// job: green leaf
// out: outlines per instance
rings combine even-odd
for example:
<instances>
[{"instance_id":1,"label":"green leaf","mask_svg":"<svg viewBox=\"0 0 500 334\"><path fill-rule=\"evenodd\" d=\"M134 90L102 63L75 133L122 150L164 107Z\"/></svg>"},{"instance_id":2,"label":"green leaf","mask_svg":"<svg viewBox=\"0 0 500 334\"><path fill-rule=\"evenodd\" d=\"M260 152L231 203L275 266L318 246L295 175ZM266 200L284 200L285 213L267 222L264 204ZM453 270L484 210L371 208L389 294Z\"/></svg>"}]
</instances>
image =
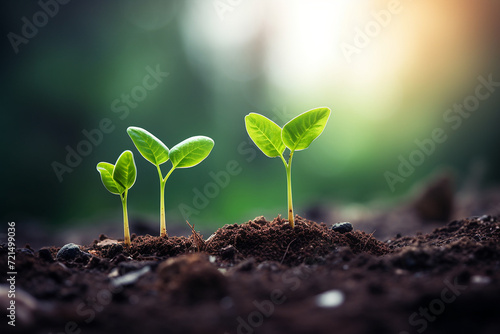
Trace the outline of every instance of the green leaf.
<instances>
[{"instance_id":1,"label":"green leaf","mask_svg":"<svg viewBox=\"0 0 500 334\"><path fill-rule=\"evenodd\" d=\"M113 180L117 183L123 187L127 189L131 188L134 184L136 179L136 168L134 159L132 151L127 150L122 153L118 159L115 165L112 176Z\"/></svg>"},{"instance_id":2,"label":"green leaf","mask_svg":"<svg viewBox=\"0 0 500 334\"><path fill-rule=\"evenodd\" d=\"M285 146L282 140L281 135L282 129L275 123L266 117L256 113L249 113L245 118L246 129L250 137L260 150L269 157L276 157L282 155L285 149Z\"/></svg>"},{"instance_id":3,"label":"green leaf","mask_svg":"<svg viewBox=\"0 0 500 334\"><path fill-rule=\"evenodd\" d=\"M110 192L114 194L120 194L124 192L125 188L118 184L114 181L112 175L113 175L114 165L106 162L99 162L96 167L98 171L100 174L102 182L106 189Z\"/></svg>"},{"instance_id":4,"label":"green leaf","mask_svg":"<svg viewBox=\"0 0 500 334\"><path fill-rule=\"evenodd\" d=\"M294 118L284 125L281 136L284 143L292 152L307 149L312 142L322 133L325 127L331 113L329 108L323 107L310 110L301 114Z\"/></svg>"},{"instance_id":5,"label":"green leaf","mask_svg":"<svg viewBox=\"0 0 500 334\"><path fill-rule=\"evenodd\" d=\"M136 147L143 157L150 162L155 165L160 165L169 160L169 150L167 146L160 140L149 132L141 128L137 127L128 127L127 132Z\"/></svg>"},{"instance_id":6,"label":"green leaf","mask_svg":"<svg viewBox=\"0 0 500 334\"><path fill-rule=\"evenodd\" d=\"M170 151L170 158L172 162L174 168L185 168L192 167L198 164L202 161L209 155L211 151L214 146L214 142L211 138L203 136L195 136L190 138L189 138L174 146Z\"/></svg>"}]
</instances>

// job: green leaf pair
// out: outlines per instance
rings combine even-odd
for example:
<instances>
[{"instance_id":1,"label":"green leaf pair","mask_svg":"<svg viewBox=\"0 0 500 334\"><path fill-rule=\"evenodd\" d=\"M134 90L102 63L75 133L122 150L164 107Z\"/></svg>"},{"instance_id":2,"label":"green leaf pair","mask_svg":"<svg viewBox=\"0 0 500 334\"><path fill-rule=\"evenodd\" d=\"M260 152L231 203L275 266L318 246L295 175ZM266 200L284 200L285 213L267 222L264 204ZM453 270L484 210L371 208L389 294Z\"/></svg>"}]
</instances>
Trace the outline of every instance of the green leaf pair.
<instances>
[{"instance_id":1,"label":"green leaf pair","mask_svg":"<svg viewBox=\"0 0 500 334\"><path fill-rule=\"evenodd\" d=\"M292 152L307 149L310 145L323 131L329 118L331 112L329 108L324 107L310 110L297 116L287 123L282 128L266 117L256 113L250 113L245 117L246 129L250 137L262 152L269 157L277 157L282 155L286 147Z\"/></svg>"},{"instance_id":2,"label":"green leaf pair","mask_svg":"<svg viewBox=\"0 0 500 334\"><path fill-rule=\"evenodd\" d=\"M307 149L310 145L323 131L327 123L331 113L330 109L325 107L321 107L304 112L291 120L281 128L271 120L262 115L255 113L251 113L245 116L245 123L248 134L260 150L267 156L272 158L276 157L280 157L285 165L287 177L288 211L289 224L294 228L294 221L292 197L291 184L291 163L294 152ZM283 154L287 147L290 151L288 162L284 159Z\"/></svg>"},{"instance_id":3,"label":"green leaf pair","mask_svg":"<svg viewBox=\"0 0 500 334\"><path fill-rule=\"evenodd\" d=\"M121 154L114 165L106 162L99 162L97 165L97 169L100 174L102 182L107 190L113 194L120 195L123 207L124 223L124 234L125 236L124 241L125 245L130 246L130 235L128 223L127 204L127 199L128 191L134 184L136 180L136 167L132 151L127 150Z\"/></svg>"},{"instance_id":4,"label":"green leaf pair","mask_svg":"<svg viewBox=\"0 0 500 334\"><path fill-rule=\"evenodd\" d=\"M127 131L134 144L143 157L157 167L171 159L174 168L187 168L195 166L204 160L209 154L214 146L214 142L211 138L203 136L196 136L189 138L174 146L171 150L160 140L152 134L144 129L137 127L129 127Z\"/></svg>"},{"instance_id":5,"label":"green leaf pair","mask_svg":"<svg viewBox=\"0 0 500 334\"><path fill-rule=\"evenodd\" d=\"M160 236L167 236L166 229L164 201L164 190L167 179L176 168L189 168L195 166L204 160L210 153L214 146L214 142L211 138L204 136L197 136L191 137L181 142L170 149L159 139L149 132L144 129L137 127L128 127L127 132L136 147L143 157L157 167L160 181ZM172 163L172 167L164 178L160 166L160 165L168 161L169 159Z\"/></svg>"}]
</instances>

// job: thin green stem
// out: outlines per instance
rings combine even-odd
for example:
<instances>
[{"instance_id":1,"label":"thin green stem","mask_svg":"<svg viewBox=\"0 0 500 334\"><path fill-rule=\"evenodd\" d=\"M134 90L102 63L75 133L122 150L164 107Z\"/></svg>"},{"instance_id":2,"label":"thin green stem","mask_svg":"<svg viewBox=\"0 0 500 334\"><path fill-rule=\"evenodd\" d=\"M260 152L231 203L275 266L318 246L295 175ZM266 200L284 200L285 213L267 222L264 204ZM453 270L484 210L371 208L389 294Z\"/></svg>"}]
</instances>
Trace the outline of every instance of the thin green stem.
<instances>
[{"instance_id":1,"label":"thin green stem","mask_svg":"<svg viewBox=\"0 0 500 334\"><path fill-rule=\"evenodd\" d=\"M165 186L166 182L162 180L161 182L160 180L160 236L163 237L167 237L166 225L165 212L165 201L164 196Z\"/></svg>"},{"instance_id":2,"label":"thin green stem","mask_svg":"<svg viewBox=\"0 0 500 334\"><path fill-rule=\"evenodd\" d=\"M176 167L172 167L171 169L164 178L163 178L160 167L161 166L157 165L157 168L160 180L160 236L163 237L167 237L168 235L166 229L165 207L165 188L166 182L169 177L175 168Z\"/></svg>"},{"instance_id":3,"label":"thin green stem","mask_svg":"<svg viewBox=\"0 0 500 334\"><path fill-rule=\"evenodd\" d=\"M285 166L285 168L289 168L287 167L288 165L285 159L282 154L278 157L280 157L282 161Z\"/></svg>"},{"instance_id":4,"label":"thin green stem","mask_svg":"<svg viewBox=\"0 0 500 334\"><path fill-rule=\"evenodd\" d=\"M160 181L160 183L163 179L162 173L161 169L159 165L156 165Z\"/></svg>"},{"instance_id":5,"label":"thin green stem","mask_svg":"<svg viewBox=\"0 0 500 334\"><path fill-rule=\"evenodd\" d=\"M157 165L158 175L159 173L160 185L160 235L161 237L165 237L167 236L166 227L165 212L164 197L164 191L166 182L163 179L162 173L159 165Z\"/></svg>"},{"instance_id":6,"label":"thin green stem","mask_svg":"<svg viewBox=\"0 0 500 334\"><path fill-rule=\"evenodd\" d=\"M124 242L127 247L131 245L128 219L127 206L127 199L128 189L126 189L124 193L120 195L120 196L122 203L123 208L124 228Z\"/></svg>"},{"instance_id":7,"label":"thin green stem","mask_svg":"<svg viewBox=\"0 0 500 334\"><path fill-rule=\"evenodd\" d=\"M173 171L174 171L176 167L174 165L169 172L167 174L164 179L165 183L169 177Z\"/></svg>"},{"instance_id":8,"label":"thin green stem","mask_svg":"<svg viewBox=\"0 0 500 334\"><path fill-rule=\"evenodd\" d=\"M288 211L288 217L289 223L292 228L294 228L294 216L293 207L292 194L291 173L291 166L293 154L293 150L289 155L288 164L282 155L280 156L285 166L286 171L287 183L287 189Z\"/></svg>"},{"instance_id":9,"label":"thin green stem","mask_svg":"<svg viewBox=\"0 0 500 334\"><path fill-rule=\"evenodd\" d=\"M292 193L291 172L291 166L292 162L293 150L290 154L287 167L287 184L288 204L288 214L289 224L290 224L293 229L294 227L294 215L292 197Z\"/></svg>"}]
</instances>

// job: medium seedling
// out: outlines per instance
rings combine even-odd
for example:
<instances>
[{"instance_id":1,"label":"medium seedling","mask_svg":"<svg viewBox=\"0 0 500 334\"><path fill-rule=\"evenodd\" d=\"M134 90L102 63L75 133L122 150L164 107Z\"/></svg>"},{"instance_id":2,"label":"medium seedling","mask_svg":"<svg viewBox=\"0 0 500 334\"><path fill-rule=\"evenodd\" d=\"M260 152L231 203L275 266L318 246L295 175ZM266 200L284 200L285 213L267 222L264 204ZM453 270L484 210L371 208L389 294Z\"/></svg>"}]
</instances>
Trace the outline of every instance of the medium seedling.
<instances>
[{"instance_id":1,"label":"medium seedling","mask_svg":"<svg viewBox=\"0 0 500 334\"><path fill-rule=\"evenodd\" d=\"M251 113L245 116L245 121L246 129L250 137L259 149L267 156L272 158L276 157L280 157L286 169L288 206L288 219L292 229L294 226L294 215L292 198L291 177L291 166L293 154L297 151L307 149L310 145L323 131L329 118L331 112L329 108L323 107L310 110L299 115L288 122L281 128L274 122L262 115L255 113ZM287 161L283 155L286 147L290 152Z\"/></svg>"},{"instance_id":2,"label":"medium seedling","mask_svg":"<svg viewBox=\"0 0 500 334\"><path fill-rule=\"evenodd\" d=\"M181 142L170 149L159 139L144 129L137 127L128 127L127 132L138 150L144 158L156 166L158 172L160 183L160 236L164 237L168 236L166 231L164 195L166 182L169 177L176 168L187 168L195 166L204 160L210 153L214 146L214 142L211 138L204 136L197 136L191 137ZM160 166L169 160L173 163L169 171L164 178Z\"/></svg>"},{"instance_id":3,"label":"medium seedling","mask_svg":"<svg viewBox=\"0 0 500 334\"><path fill-rule=\"evenodd\" d=\"M113 194L120 195L123 209L124 229L124 242L126 246L130 246L130 236L128 220L127 205L127 200L128 190L134 185L136 178L136 167L132 151L127 150L121 154L114 165L106 162L99 162L97 165L97 169L100 174L102 182L107 190Z\"/></svg>"}]
</instances>

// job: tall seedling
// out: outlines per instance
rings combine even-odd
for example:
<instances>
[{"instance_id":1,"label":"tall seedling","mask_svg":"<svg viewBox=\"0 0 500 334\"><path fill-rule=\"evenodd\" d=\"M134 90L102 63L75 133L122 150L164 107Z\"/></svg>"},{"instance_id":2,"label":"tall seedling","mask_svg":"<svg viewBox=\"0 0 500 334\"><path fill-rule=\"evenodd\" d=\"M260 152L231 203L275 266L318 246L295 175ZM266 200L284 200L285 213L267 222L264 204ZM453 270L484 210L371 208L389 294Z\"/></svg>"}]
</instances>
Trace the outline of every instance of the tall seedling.
<instances>
[{"instance_id":1,"label":"tall seedling","mask_svg":"<svg viewBox=\"0 0 500 334\"><path fill-rule=\"evenodd\" d=\"M106 162L99 162L96 167L101 177L102 182L106 189L113 194L119 195L122 203L124 224L124 242L126 246L130 246L130 237L127 208L127 199L128 191L134 184L136 180L136 167L132 151L127 150L121 154L114 165Z\"/></svg>"},{"instance_id":2,"label":"tall seedling","mask_svg":"<svg viewBox=\"0 0 500 334\"><path fill-rule=\"evenodd\" d=\"M170 149L160 140L149 132L144 129L137 127L128 127L127 132L138 150L144 158L156 166L160 182L160 235L167 237L165 215L165 199L164 195L166 182L169 177L176 168L187 168L195 166L204 160L210 153L214 146L214 142L211 138L204 136L197 136L191 137L181 142ZM160 166L169 160L173 163L169 171L164 178Z\"/></svg>"},{"instance_id":3,"label":"tall seedling","mask_svg":"<svg viewBox=\"0 0 500 334\"><path fill-rule=\"evenodd\" d=\"M291 120L281 128L275 123L266 117L256 113L251 113L245 116L245 123L248 134L259 149L267 156L272 158L276 157L280 157L286 169L288 209L288 219L292 229L294 226L294 216L292 196L291 177L291 171L292 157L296 151L307 149L312 142L322 133L327 123L331 112L329 108L321 107L304 112ZM288 162L284 156L285 147L289 149Z\"/></svg>"}]
</instances>

